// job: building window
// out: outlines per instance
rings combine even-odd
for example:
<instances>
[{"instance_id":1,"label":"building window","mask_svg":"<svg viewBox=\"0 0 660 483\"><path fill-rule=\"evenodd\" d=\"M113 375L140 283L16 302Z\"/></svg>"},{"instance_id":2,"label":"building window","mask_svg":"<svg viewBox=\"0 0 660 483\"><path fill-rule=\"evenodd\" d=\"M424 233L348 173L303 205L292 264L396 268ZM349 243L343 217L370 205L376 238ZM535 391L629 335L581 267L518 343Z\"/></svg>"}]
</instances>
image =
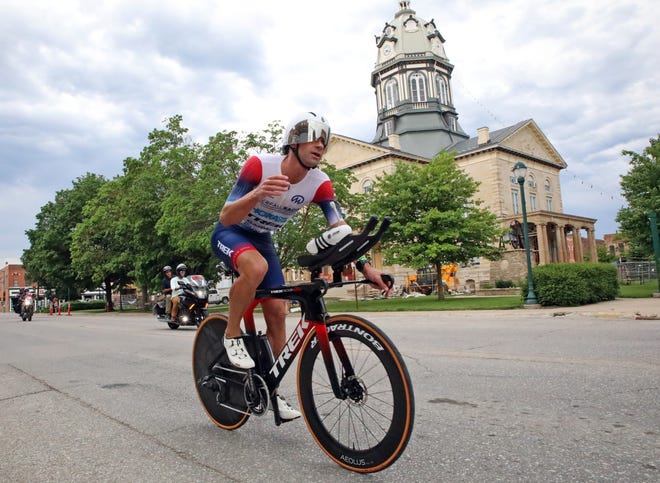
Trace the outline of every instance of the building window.
<instances>
[{"instance_id":1,"label":"building window","mask_svg":"<svg viewBox=\"0 0 660 483\"><path fill-rule=\"evenodd\" d=\"M386 137L393 133L394 131L394 121L393 119L389 119L384 122L384 136Z\"/></svg>"},{"instance_id":2,"label":"building window","mask_svg":"<svg viewBox=\"0 0 660 483\"><path fill-rule=\"evenodd\" d=\"M412 102L427 102L427 95L424 76L420 73L413 73L410 77L410 86L411 98Z\"/></svg>"},{"instance_id":3,"label":"building window","mask_svg":"<svg viewBox=\"0 0 660 483\"><path fill-rule=\"evenodd\" d=\"M450 98L448 84L446 79L440 74L436 74L435 78L436 82L436 88L438 97L441 104L448 105L451 103Z\"/></svg>"},{"instance_id":4,"label":"building window","mask_svg":"<svg viewBox=\"0 0 660 483\"><path fill-rule=\"evenodd\" d=\"M399 100L398 89L398 82L394 79L389 79L385 84L385 105L386 109L390 109L396 106Z\"/></svg>"},{"instance_id":5,"label":"building window","mask_svg":"<svg viewBox=\"0 0 660 483\"><path fill-rule=\"evenodd\" d=\"M530 211L536 211L537 209L537 198L535 193L530 193Z\"/></svg>"},{"instance_id":6,"label":"building window","mask_svg":"<svg viewBox=\"0 0 660 483\"><path fill-rule=\"evenodd\" d=\"M546 200L546 210L549 211L553 211L553 208L552 197L547 197Z\"/></svg>"},{"instance_id":7,"label":"building window","mask_svg":"<svg viewBox=\"0 0 660 483\"><path fill-rule=\"evenodd\" d=\"M546 192L550 192L551 191L551 187L550 180L548 179L546 179L544 185L544 187Z\"/></svg>"},{"instance_id":8,"label":"building window","mask_svg":"<svg viewBox=\"0 0 660 483\"><path fill-rule=\"evenodd\" d=\"M373 184L372 180L368 179L367 179L363 181L362 188L362 192L365 194L367 194L371 192L373 188Z\"/></svg>"},{"instance_id":9,"label":"building window","mask_svg":"<svg viewBox=\"0 0 660 483\"><path fill-rule=\"evenodd\" d=\"M515 214L519 214L520 212L520 202L519 193L516 189L511 192L512 194L512 199L513 213Z\"/></svg>"}]
</instances>

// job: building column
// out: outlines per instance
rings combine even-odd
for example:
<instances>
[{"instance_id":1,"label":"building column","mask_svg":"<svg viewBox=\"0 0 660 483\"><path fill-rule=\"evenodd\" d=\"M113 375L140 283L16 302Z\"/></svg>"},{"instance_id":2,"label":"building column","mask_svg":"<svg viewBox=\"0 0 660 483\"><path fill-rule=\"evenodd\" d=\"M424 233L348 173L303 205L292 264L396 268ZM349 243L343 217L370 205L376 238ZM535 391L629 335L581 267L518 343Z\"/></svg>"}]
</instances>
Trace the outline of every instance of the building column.
<instances>
[{"instance_id":1,"label":"building column","mask_svg":"<svg viewBox=\"0 0 660 483\"><path fill-rule=\"evenodd\" d=\"M598 262L597 245L596 247L595 228L587 228L588 240L588 244L590 251L590 260L595 263Z\"/></svg>"},{"instance_id":2,"label":"building column","mask_svg":"<svg viewBox=\"0 0 660 483\"><path fill-rule=\"evenodd\" d=\"M537 235L537 241L539 253L539 265L544 265L548 263L550 258L548 253L547 230L547 223L540 223L536 225Z\"/></svg>"},{"instance_id":3,"label":"building column","mask_svg":"<svg viewBox=\"0 0 660 483\"><path fill-rule=\"evenodd\" d=\"M558 254L558 263L562 263L566 262L567 257L566 252L565 233L565 229L564 225L557 225L556 234L555 232L556 237L556 241Z\"/></svg>"},{"instance_id":4,"label":"building column","mask_svg":"<svg viewBox=\"0 0 660 483\"><path fill-rule=\"evenodd\" d=\"M574 225L573 234L573 244L574 258L576 263L581 263L583 260L583 254L581 238L581 229Z\"/></svg>"}]
</instances>

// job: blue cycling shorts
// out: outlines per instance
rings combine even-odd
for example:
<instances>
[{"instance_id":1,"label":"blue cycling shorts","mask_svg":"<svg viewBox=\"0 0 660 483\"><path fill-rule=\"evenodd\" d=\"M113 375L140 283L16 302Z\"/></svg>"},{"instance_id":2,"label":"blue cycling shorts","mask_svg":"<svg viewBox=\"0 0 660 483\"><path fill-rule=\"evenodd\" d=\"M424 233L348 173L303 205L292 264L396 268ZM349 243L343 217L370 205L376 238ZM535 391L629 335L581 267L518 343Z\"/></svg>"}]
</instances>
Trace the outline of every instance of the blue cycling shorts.
<instances>
[{"instance_id":1,"label":"blue cycling shorts","mask_svg":"<svg viewBox=\"0 0 660 483\"><path fill-rule=\"evenodd\" d=\"M268 270L259 287L266 289L275 288L284 285L284 279L279 258L275 249L273 241L270 233L259 233L243 229L236 225L227 227L218 222L211 238L211 246L215 255L234 271L238 272L236 261L239 255L247 250L256 250L265 258L268 264Z\"/></svg>"}]
</instances>

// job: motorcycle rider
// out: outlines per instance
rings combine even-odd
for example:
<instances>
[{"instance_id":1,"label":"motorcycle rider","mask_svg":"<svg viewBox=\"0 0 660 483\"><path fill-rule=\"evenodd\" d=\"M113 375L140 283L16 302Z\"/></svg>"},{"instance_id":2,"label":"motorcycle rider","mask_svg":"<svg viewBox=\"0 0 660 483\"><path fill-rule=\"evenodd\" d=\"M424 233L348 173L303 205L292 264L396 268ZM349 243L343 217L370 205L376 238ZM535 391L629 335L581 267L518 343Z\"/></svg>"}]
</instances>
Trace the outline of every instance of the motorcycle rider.
<instances>
[{"instance_id":1,"label":"motorcycle rider","mask_svg":"<svg viewBox=\"0 0 660 483\"><path fill-rule=\"evenodd\" d=\"M164 274L162 281L162 288L161 292L165 298L165 314L168 318L170 316L172 307L172 293L171 280L173 275L171 266L167 265L168 266L163 267L162 271Z\"/></svg>"},{"instance_id":2,"label":"motorcycle rider","mask_svg":"<svg viewBox=\"0 0 660 483\"><path fill-rule=\"evenodd\" d=\"M223 341L231 364L245 370L255 366L242 341L240 324L243 314L253 300L257 288L273 288L284 284L281 265L270 233L279 229L300 209L311 202L317 203L321 208L331 228L346 224L335 202L335 194L329 177L317 168L327 147L330 135L330 126L322 116L310 112L297 116L285 130L282 148L283 154L251 156L242 168L237 181L222 209L210 242L214 253L227 265L239 273L230 291L229 318ZM286 342L286 301L281 299L268 299L261 304L267 327L267 337L274 353L279 354ZM381 272L372 267L368 261L360 261L358 267L366 277L387 294L390 290L381 279ZM278 394L277 401L281 419L288 420L298 418L302 414L292 407Z\"/></svg>"},{"instance_id":3,"label":"motorcycle rider","mask_svg":"<svg viewBox=\"0 0 660 483\"><path fill-rule=\"evenodd\" d=\"M180 295L183 293L183 289L179 287L179 282L191 283L186 276L187 268L185 264L182 263L176 266L176 277L171 278L170 286L172 290L172 294L171 301L172 304L170 321L176 323L177 319L178 309L180 299Z\"/></svg>"}]
</instances>

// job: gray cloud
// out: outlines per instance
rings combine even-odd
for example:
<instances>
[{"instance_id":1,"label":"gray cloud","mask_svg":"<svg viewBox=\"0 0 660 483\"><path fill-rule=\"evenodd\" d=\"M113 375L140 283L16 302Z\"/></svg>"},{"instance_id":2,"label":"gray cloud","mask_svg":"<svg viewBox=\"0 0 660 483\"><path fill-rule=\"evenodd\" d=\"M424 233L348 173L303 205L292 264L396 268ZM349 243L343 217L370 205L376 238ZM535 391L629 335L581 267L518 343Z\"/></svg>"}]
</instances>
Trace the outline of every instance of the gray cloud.
<instances>
[{"instance_id":1,"label":"gray cloud","mask_svg":"<svg viewBox=\"0 0 660 483\"><path fill-rule=\"evenodd\" d=\"M285 120L300 110L317 109L329 117L336 132L370 142L375 130L375 102L369 75L376 59L375 38L397 10L398 2L356 2L337 0L321 10L302 0L234 2L115 1L86 6L74 1L26 2L4 1L0 37L0 189L21 201L20 206L0 205L0 217L20 220L0 235L0 257L19 257L27 242L22 232L34 225L34 214L61 189L70 188L72 180L88 171L111 177L120 172L123 158L138 155L149 133L171 115L182 114L191 134L201 140L220 130L257 131L274 119ZM569 164L562 176L565 212L598 218L597 235L615 231L614 217L621 204L618 177L627 170L627 160L619 155L622 149L642 150L660 130L660 60L656 52L660 36L654 20L660 16L660 7L651 0L558 1L476 0L440 5L432 0L412 0L411 5L426 21L432 18L447 41L446 50L454 66L453 95L463 128L472 136L481 125L496 129L533 117Z\"/></svg>"}]
</instances>

